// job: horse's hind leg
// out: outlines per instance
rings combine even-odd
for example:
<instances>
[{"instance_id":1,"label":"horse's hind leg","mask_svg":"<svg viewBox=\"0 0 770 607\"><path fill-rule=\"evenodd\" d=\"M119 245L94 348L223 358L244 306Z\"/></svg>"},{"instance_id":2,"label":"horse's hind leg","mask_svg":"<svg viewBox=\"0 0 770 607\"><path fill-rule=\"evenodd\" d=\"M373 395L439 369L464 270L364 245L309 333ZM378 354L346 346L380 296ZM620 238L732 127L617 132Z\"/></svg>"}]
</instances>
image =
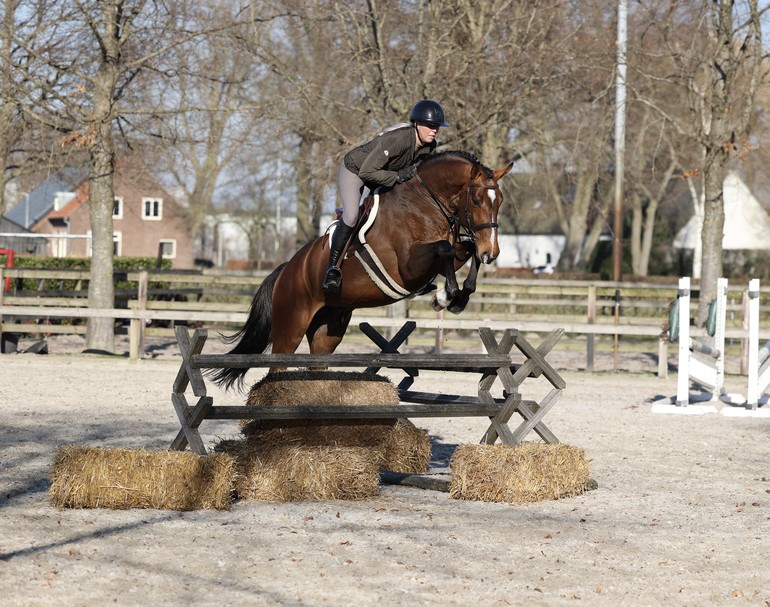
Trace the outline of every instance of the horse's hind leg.
<instances>
[{"instance_id":1,"label":"horse's hind leg","mask_svg":"<svg viewBox=\"0 0 770 607\"><path fill-rule=\"evenodd\" d=\"M307 330L306 334L310 348L310 352L314 354L324 354L334 352L343 339L351 319L353 310L329 307L325 307L318 312L312 320Z\"/></svg>"},{"instance_id":2,"label":"horse's hind leg","mask_svg":"<svg viewBox=\"0 0 770 607\"><path fill-rule=\"evenodd\" d=\"M300 345L307 329L310 325L314 316L320 305L310 298L303 298L297 294L302 292L297 289L283 288L279 284L273 293L272 308L271 340L273 345L272 353L294 353Z\"/></svg>"}]
</instances>

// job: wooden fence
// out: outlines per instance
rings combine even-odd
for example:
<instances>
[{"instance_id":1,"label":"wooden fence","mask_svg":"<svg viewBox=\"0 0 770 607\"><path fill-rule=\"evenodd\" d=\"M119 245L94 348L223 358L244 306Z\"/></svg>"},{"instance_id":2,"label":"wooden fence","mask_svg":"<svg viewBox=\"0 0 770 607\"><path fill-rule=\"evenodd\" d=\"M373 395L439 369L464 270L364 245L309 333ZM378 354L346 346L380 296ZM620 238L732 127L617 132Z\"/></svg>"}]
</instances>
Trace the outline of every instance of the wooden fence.
<instances>
[{"instance_id":1,"label":"wooden fence","mask_svg":"<svg viewBox=\"0 0 770 607\"><path fill-rule=\"evenodd\" d=\"M556 328L565 329L567 340L586 348L586 369L592 370L596 349L619 351L658 348L658 374L665 375L668 356L668 343L665 339L669 307L676 297L676 279L663 283L618 282L594 280L559 280L540 278L499 278L489 271L479 281L478 290L462 315L437 313L430 307L430 295L395 303L387 307L356 310L352 323L366 322L374 326L394 331L407 319L416 321L418 329L409 342L432 344L439 353L444 344L459 343L475 333L482 324L494 330L515 327L521 332L546 334ZM0 295L0 333L43 334L84 334L88 317L107 317L117 319L117 331L129 333L131 358L143 357L145 336L173 337L173 328L177 323L221 330L239 327L245 322L250 300L267 273L143 271L115 272L116 308L88 309L87 293L88 271L0 268L0 285L8 277L12 287ZM726 337L745 339L743 294L748 286L735 282L730 287ZM696 337L701 329L693 328Z\"/></svg>"},{"instance_id":2,"label":"wooden fence","mask_svg":"<svg viewBox=\"0 0 770 607\"><path fill-rule=\"evenodd\" d=\"M482 438L484 444L493 444L499 439L503 444L517 445L533 430L547 443L555 444L560 441L545 425L543 418L561 396L566 385L564 380L545 359L564 333L556 328L536 349L516 330L506 330L499 341L492 330L480 326L478 333L486 353L471 355L401 354L398 348L417 326L411 320L402 326L393 340L387 340L368 324L361 322L360 329L381 348L380 354L318 354L201 355L207 336L206 329L196 329L191 336L184 327L176 327L176 335L182 359L172 391L172 402L182 427L171 445L171 449L184 450L188 445L195 452L204 456L207 452L199 433L199 425L206 419L285 419L388 419L397 417L489 417L490 425ZM202 370L230 368L316 368L329 366L366 368L367 372L376 373L382 368L402 370L406 375L398 385L399 403L394 405L351 404L343 406L325 403L274 406L214 405L213 397L208 394ZM421 370L468 373L479 375L477 396L412 391L412 385ZM529 377L544 377L551 385L551 390L539 401L523 400L520 387ZM306 375L288 374L283 381L307 381ZM500 380L503 397L494 397L490 390ZM516 413L520 416L519 425L512 430L507 424ZM189 403L187 391L192 393L194 405ZM514 349L518 351L518 360L512 359Z\"/></svg>"}]
</instances>

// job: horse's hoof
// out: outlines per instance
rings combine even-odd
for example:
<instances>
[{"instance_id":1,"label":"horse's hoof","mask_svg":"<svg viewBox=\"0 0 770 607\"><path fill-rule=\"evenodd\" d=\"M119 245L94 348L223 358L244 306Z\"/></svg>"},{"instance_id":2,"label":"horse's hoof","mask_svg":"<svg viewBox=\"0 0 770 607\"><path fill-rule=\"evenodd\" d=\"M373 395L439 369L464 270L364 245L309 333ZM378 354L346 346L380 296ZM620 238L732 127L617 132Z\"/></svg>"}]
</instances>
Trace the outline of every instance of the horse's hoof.
<instances>
[{"instance_id":1,"label":"horse's hoof","mask_svg":"<svg viewBox=\"0 0 770 607\"><path fill-rule=\"evenodd\" d=\"M438 312L444 309L446 309L451 302L451 298L447 297L446 289L441 289L435 293L432 299L431 303L433 310Z\"/></svg>"},{"instance_id":2,"label":"horse's hoof","mask_svg":"<svg viewBox=\"0 0 770 607\"><path fill-rule=\"evenodd\" d=\"M448 303L442 299L438 297L440 292L432 296L431 303L432 309L437 312L439 312L445 309Z\"/></svg>"}]
</instances>

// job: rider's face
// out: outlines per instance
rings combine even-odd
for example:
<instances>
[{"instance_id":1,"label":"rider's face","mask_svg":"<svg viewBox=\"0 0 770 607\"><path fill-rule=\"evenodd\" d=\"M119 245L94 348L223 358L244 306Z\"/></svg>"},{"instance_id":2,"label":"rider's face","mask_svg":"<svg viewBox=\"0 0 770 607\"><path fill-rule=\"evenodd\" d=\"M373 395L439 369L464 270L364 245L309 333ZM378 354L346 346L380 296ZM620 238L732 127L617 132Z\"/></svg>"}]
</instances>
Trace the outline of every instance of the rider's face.
<instances>
[{"instance_id":1,"label":"rider's face","mask_svg":"<svg viewBox=\"0 0 770 607\"><path fill-rule=\"evenodd\" d=\"M424 123L418 122L416 127L419 139L424 144L430 143L434 141L439 130L439 127L435 125L431 125Z\"/></svg>"}]
</instances>

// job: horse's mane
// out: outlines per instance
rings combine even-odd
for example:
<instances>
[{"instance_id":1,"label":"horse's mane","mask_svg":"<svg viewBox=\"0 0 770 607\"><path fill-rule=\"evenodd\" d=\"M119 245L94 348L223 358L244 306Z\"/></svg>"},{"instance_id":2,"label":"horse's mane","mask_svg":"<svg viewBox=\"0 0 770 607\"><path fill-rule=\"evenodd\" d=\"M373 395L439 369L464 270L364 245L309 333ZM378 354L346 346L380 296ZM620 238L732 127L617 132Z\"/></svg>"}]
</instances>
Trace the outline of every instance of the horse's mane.
<instances>
[{"instance_id":1,"label":"horse's mane","mask_svg":"<svg viewBox=\"0 0 770 607\"><path fill-rule=\"evenodd\" d=\"M463 159L472 164L477 164L481 166L488 178L492 178L492 171L488 167L484 166L474 154L470 152L461 150L447 150L429 156L423 160L421 164L429 163L439 161L447 157L458 157Z\"/></svg>"}]
</instances>

